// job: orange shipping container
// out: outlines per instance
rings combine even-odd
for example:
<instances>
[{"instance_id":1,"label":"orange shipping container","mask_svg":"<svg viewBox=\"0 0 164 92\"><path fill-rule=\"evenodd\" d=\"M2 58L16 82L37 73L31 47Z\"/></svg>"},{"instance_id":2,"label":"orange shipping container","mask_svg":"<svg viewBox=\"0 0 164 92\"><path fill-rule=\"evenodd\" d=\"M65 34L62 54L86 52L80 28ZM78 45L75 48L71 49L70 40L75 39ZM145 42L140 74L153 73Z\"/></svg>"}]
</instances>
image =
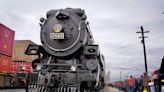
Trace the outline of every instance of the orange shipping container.
<instances>
[{"instance_id":1,"label":"orange shipping container","mask_svg":"<svg viewBox=\"0 0 164 92\"><path fill-rule=\"evenodd\" d=\"M10 72L11 71L11 67L10 69L12 62L12 58L8 56L6 56L1 54L0 57L0 72Z\"/></svg>"},{"instance_id":2,"label":"orange shipping container","mask_svg":"<svg viewBox=\"0 0 164 92\"><path fill-rule=\"evenodd\" d=\"M25 51L30 43L32 45L37 45L35 43L29 40L15 40L14 42L14 46L13 50L12 59L14 61L21 61L32 62L34 59L38 58L38 55L27 55L26 56Z\"/></svg>"}]
</instances>

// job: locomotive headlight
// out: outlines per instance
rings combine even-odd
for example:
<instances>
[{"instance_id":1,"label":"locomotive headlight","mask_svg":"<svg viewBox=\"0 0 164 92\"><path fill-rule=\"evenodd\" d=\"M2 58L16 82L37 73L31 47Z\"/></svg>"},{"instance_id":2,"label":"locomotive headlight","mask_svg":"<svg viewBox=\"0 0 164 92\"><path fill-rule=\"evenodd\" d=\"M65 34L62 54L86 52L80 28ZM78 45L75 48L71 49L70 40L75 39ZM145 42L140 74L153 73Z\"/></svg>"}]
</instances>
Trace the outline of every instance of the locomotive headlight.
<instances>
[{"instance_id":1,"label":"locomotive headlight","mask_svg":"<svg viewBox=\"0 0 164 92\"><path fill-rule=\"evenodd\" d=\"M27 68L23 65L20 65L19 68L19 70L25 70Z\"/></svg>"},{"instance_id":2,"label":"locomotive headlight","mask_svg":"<svg viewBox=\"0 0 164 92\"><path fill-rule=\"evenodd\" d=\"M55 24L53 28L53 31L56 33L58 33L62 31L62 25L60 24Z\"/></svg>"},{"instance_id":3,"label":"locomotive headlight","mask_svg":"<svg viewBox=\"0 0 164 92\"><path fill-rule=\"evenodd\" d=\"M24 66L22 66L22 70L25 70L27 68Z\"/></svg>"},{"instance_id":4,"label":"locomotive headlight","mask_svg":"<svg viewBox=\"0 0 164 92\"><path fill-rule=\"evenodd\" d=\"M76 66L72 65L71 67L71 71L76 71Z\"/></svg>"},{"instance_id":5,"label":"locomotive headlight","mask_svg":"<svg viewBox=\"0 0 164 92\"><path fill-rule=\"evenodd\" d=\"M98 65L98 61L95 59L89 59L91 60L87 60L86 63L86 67L87 69L92 71L93 70L97 69Z\"/></svg>"}]
</instances>

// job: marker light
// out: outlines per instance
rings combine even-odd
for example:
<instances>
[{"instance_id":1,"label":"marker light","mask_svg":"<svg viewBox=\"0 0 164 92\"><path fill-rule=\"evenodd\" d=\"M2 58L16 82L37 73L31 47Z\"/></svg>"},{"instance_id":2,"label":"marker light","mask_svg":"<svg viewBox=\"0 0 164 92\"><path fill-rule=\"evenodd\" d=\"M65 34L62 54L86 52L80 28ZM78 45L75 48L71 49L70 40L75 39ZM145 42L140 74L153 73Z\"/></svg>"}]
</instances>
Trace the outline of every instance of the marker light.
<instances>
[{"instance_id":1,"label":"marker light","mask_svg":"<svg viewBox=\"0 0 164 92\"><path fill-rule=\"evenodd\" d=\"M57 33L61 32L62 28L62 25L60 24L56 24L53 29L53 31Z\"/></svg>"}]
</instances>

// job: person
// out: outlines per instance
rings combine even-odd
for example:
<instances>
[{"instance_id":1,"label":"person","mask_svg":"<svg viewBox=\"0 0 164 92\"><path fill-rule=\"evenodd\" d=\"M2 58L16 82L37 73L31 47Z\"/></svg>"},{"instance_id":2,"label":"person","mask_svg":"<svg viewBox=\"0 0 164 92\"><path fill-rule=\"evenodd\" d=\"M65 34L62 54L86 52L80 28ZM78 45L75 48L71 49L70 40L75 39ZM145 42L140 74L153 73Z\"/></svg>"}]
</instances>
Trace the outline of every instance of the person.
<instances>
[{"instance_id":1,"label":"person","mask_svg":"<svg viewBox=\"0 0 164 92\"><path fill-rule=\"evenodd\" d=\"M150 92L155 92L155 88L154 83L153 81L149 81L148 85L150 89Z\"/></svg>"},{"instance_id":2,"label":"person","mask_svg":"<svg viewBox=\"0 0 164 92\"><path fill-rule=\"evenodd\" d=\"M139 90L139 81L137 77L135 80L134 78L135 82L135 92L138 92Z\"/></svg>"},{"instance_id":3,"label":"person","mask_svg":"<svg viewBox=\"0 0 164 92\"><path fill-rule=\"evenodd\" d=\"M130 76L130 78L128 80L128 92L134 92L135 81L134 80L132 76Z\"/></svg>"},{"instance_id":4,"label":"person","mask_svg":"<svg viewBox=\"0 0 164 92\"><path fill-rule=\"evenodd\" d=\"M140 77L138 82L140 82L138 84L139 88L139 92L143 92L143 90L144 78L142 74L141 77Z\"/></svg>"}]
</instances>

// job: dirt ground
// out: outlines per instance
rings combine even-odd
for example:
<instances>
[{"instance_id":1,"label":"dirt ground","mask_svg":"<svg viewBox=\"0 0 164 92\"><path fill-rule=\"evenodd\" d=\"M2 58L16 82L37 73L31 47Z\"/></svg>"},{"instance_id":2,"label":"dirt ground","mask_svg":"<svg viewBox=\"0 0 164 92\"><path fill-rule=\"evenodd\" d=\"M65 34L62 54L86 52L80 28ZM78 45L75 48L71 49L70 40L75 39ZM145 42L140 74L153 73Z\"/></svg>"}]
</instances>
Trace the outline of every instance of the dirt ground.
<instances>
[{"instance_id":1,"label":"dirt ground","mask_svg":"<svg viewBox=\"0 0 164 92\"><path fill-rule=\"evenodd\" d=\"M104 91L105 92L122 92L124 91L119 91L118 89L110 87L106 87ZM11 90L9 89L7 90L0 90L0 92L26 92L26 91L22 89L17 89L19 90L15 89L13 90L12 88Z\"/></svg>"},{"instance_id":2,"label":"dirt ground","mask_svg":"<svg viewBox=\"0 0 164 92\"><path fill-rule=\"evenodd\" d=\"M122 92L124 91L119 91L118 89L110 87L106 87L104 92Z\"/></svg>"}]
</instances>

